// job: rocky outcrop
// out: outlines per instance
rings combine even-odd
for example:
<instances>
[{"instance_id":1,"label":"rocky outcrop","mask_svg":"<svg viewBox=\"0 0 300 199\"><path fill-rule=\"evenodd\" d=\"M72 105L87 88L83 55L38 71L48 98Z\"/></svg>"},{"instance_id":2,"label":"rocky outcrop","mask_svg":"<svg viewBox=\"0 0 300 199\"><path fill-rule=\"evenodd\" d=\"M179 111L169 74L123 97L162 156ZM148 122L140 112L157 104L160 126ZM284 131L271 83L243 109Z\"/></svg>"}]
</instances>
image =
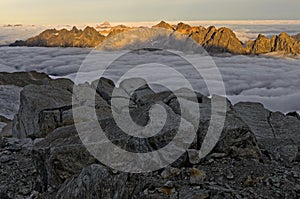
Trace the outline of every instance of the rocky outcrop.
<instances>
[{"instance_id":1,"label":"rocky outcrop","mask_svg":"<svg viewBox=\"0 0 300 199\"><path fill-rule=\"evenodd\" d=\"M259 34L258 38L254 41L250 41L247 43L247 47L246 50L248 54L259 54L268 53L272 51L272 44L270 39L265 36L261 34Z\"/></svg>"},{"instance_id":2,"label":"rocky outcrop","mask_svg":"<svg viewBox=\"0 0 300 199\"><path fill-rule=\"evenodd\" d=\"M219 53L228 52L234 54L245 54L245 51L242 45L242 41L241 43L236 36L233 32L233 31L227 28L221 28L212 33L211 38L206 41L203 45L205 49L209 52L214 53Z\"/></svg>"},{"instance_id":3,"label":"rocky outcrop","mask_svg":"<svg viewBox=\"0 0 300 199\"><path fill-rule=\"evenodd\" d=\"M83 168L89 165L97 162L95 158L91 156L85 147L82 143L76 130L75 126L71 125L71 126L62 127L57 129L52 132L44 139L34 145L33 152L33 158L37 167L39 190L41 192L46 192L49 186L53 188L57 187L66 180L74 175L79 173Z\"/></svg>"},{"instance_id":4,"label":"rocky outcrop","mask_svg":"<svg viewBox=\"0 0 300 199\"><path fill-rule=\"evenodd\" d=\"M247 103L246 102L235 104L234 108L238 113L241 118L246 122L253 131L257 139L261 149L267 151L274 158L281 159L292 162L297 160L297 155L300 154L300 122L298 118L293 116L285 115L281 113L277 112L272 112L264 108L262 104L256 103Z\"/></svg>"},{"instance_id":5,"label":"rocky outcrop","mask_svg":"<svg viewBox=\"0 0 300 199\"><path fill-rule=\"evenodd\" d=\"M297 40L299 43L300 41L300 33L298 34L293 36L293 38Z\"/></svg>"},{"instance_id":6,"label":"rocky outcrop","mask_svg":"<svg viewBox=\"0 0 300 199\"><path fill-rule=\"evenodd\" d=\"M1 72L0 75L0 85L12 85L20 87L24 87L27 85L31 84L40 85L51 79L44 73L40 73L33 71L31 72L19 72L11 73Z\"/></svg>"},{"instance_id":7,"label":"rocky outcrop","mask_svg":"<svg viewBox=\"0 0 300 199\"><path fill-rule=\"evenodd\" d=\"M45 136L48 132L53 130L67 121L63 121L63 112L71 109L72 101L72 94L73 84L70 80L64 79L59 79L52 81L48 82L48 84L40 85L29 85L25 87L22 91L20 95L20 108L17 115L15 117L13 123L13 135L18 138L23 138L28 137L37 138ZM46 118L48 122L42 122L46 120Z\"/></svg>"},{"instance_id":8,"label":"rocky outcrop","mask_svg":"<svg viewBox=\"0 0 300 199\"><path fill-rule=\"evenodd\" d=\"M217 144L204 159L199 159L199 150L203 144L210 121L212 100L225 99L217 96L209 98L187 89L181 89L177 91L177 97L169 91L157 93L150 88L145 80L138 78L121 81L118 88L110 79L103 78L91 84L75 85L71 81L64 79L47 81L42 85L27 85L22 92L20 110L14 124L17 136L21 135L23 139L13 138L2 138L0 144L0 177L1 181L0 190L0 196L4 198L118 198L126 199L139 198L191 198L195 197L204 198L264 198L268 197L275 198L298 198L300 193L299 183L300 178L299 129L300 121L295 114L287 115L276 112L270 112L261 105L256 103L240 103L233 106L228 100L226 104L226 116L224 126ZM99 126L92 125L95 121L100 125L108 139L118 147L134 153L143 153L160 149L173 140L178 130L179 123L183 123L183 129L186 134L196 129L196 136L189 148L184 151L182 156L166 168L143 174L136 174L117 171L104 165L92 156L83 143L82 134L78 133L77 128L86 127L88 133L96 133ZM146 139L137 138L124 133L119 127L112 115L112 109L124 119L123 114L129 114L134 123L144 126L154 121L162 121L163 115L158 113L151 118L151 109L155 104L159 104L168 116L160 132ZM200 111L200 119L195 122L195 111L180 105L179 100L198 106ZM72 118L75 109L82 113L80 118ZM90 109L95 110L97 118L93 118L90 114ZM91 100L85 97L92 94L96 94ZM100 150L102 156L108 155L105 150ZM130 128L133 124L125 122L125 126ZM135 89L136 82L141 86ZM132 166L139 163L131 162ZM89 139L93 134L87 134ZM93 144L98 140L91 140ZM19 122L23 127L18 127ZM115 158L111 156L106 158Z\"/></svg>"},{"instance_id":9,"label":"rocky outcrop","mask_svg":"<svg viewBox=\"0 0 300 199\"><path fill-rule=\"evenodd\" d=\"M284 32L277 36L273 36L272 38L268 38L261 34L260 34L256 40L248 42L246 50L248 54L261 54L273 52L282 52L286 54L299 54L300 52L300 43L294 38L288 35L288 34Z\"/></svg>"},{"instance_id":10,"label":"rocky outcrop","mask_svg":"<svg viewBox=\"0 0 300 199\"><path fill-rule=\"evenodd\" d=\"M40 85L50 80L50 79L47 75L43 73L31 72L22 72L10 73L2 72L0 75L0 111L1 109L0 118L0 137L12 137L12 121L15 115L18 111L20 103L20 93L25 85L33 84Z\"/></svg>"},{"instance_id":11,"label":"rocky outcrop","mask_svg":"<svg viewBox=\"0 0 300 199\"><path fill-rule=\"evenodd\" d=\"M103 41L105 37L95 30L96 29L90 27L86 27L83 31L79 30L75 27L73 27L73 29L69 31L66 29L58 30L54 29L50 29L43 32L39 35L35 37L29 38L28 40L24 41L17 41L13 44L10 46L32 46L55 47L94 47L98 45Z\"/></svg>"},{"instance_id":12,"label":"rocky outcrop","mask_svg":"<svg viewBox=\"0 0 300 199\"><path fill-rule=\"evenodd\" d=\"M162 21L158 24L153 26L153 28L162 28L170 30L174 30L173 26L172 26L164 21Z\"/></svg>"}]
</instances>

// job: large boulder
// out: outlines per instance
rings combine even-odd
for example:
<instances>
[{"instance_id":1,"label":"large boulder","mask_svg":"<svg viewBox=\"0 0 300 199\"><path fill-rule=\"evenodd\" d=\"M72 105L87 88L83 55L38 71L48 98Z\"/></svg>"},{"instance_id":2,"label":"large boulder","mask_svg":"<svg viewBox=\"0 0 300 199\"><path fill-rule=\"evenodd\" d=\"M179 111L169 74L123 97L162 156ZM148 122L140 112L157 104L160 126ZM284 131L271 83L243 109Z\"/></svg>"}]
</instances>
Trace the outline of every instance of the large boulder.
<instances>
[{"instance_id":1,"label":"large boulder","mask_svg":"<svg viewBox=\"0 0 300 199\"><path fill-rule=\"evenodd\" d=\"M0 118L0 137L12 137L12 120L18 112L20 104L20 93L24 87L30 84L41 85L51 80L47 75L43 73L33 72L20 72L12 73L0 72L0 111L1 109Z\"/></svg>"},{"instance_id":2,"label":"large boulder","mask_svg":"<svg viewBox=\"0 0 300 199\"><path fill-rule=\"evenodd\" d=\"M300 122L298 118L293 116L285 115L281 113L277 112L272 112L264 108L262 104L256 103L241 102L235 105L234 108L238 114L249 126L254 133L258 141L258 143L261 149L266 151L271 154L273 158L281 158L285 160L291 161L295 161L298 152L298 148L300 148ZM291 152L285 153L292 148L294 152L290 153Z\"/></svg>"},{"instance_id":3,"label":"large boulder","mask_svg":"<svg viewBox=\"0 0 300 199\"><path fill-rule=\"evenodd\" d=\"M59 79L51 81L44 85L29 85L25 87L22 91L20 95L20 107L18 113L14 118L13 125L13 135L18 138L22 138L29 137L33 138L44 137L48 133L56 128L61 125L58 123L63 123L62 118L62 112L71 108L72 102L72 92L73 82L69 80L65 79ZM49 125L43 124L42 121L43 120L50 117L55 124Z\"/></svg>"},{"instance_id":4,"label":"large boulder","mask_svg":"<svg viewBox=\"0 0 300 199\"><path fill-rule=\"evenodd\" d=\"M36 167L39 178L37 184L39 184L38 191L43 192L47 191L48 187L56 188L66 180L74 175L79 173L84 167L97 162L96 159L91 156L85 147L82 143L76 129L74 125L59 128L49 134L46 138L39 142L34 145L33 152L33 157Z\"/></svg>"},{"instance_id":5,"label":"large boulder","mask_svg":"<svg viewBox=\"0 0 300 199\"><path fill-rule=\"evenodd\" d=\"M43 85L31 85L27 86L22 90L20 98L21 101L19 110L13 121L13 135L18 138L23 138L28 137L35 138L44 137L57 128L74 124L73 111L76 111L77 115L77 122L89 121L91 119L91 115L86 114L86 108L95 109L99 118L104 118L111 117L111 112L106 101L98 95L94 89L89 84L78 85L74 85L72 81L67 79L55 79L57 80L52 80ZM93 101L86 101L86 96L93 96Z\"/></svg>"},{"instance_id":6,"label":"large boulder","mask_svg":"<svg viewBox=\"0 0 300 199\"><path fill-rule=\"evenodd\" d=\"M104 199L113 198L124 198L123 196L126 189L126 182L128 179L128 174L123 173L119 174L113 174L107 167L97 164L93 164L83 169L81 173L77 176L69 179L61 186L55 198L72 198L76 199L89 198L100 198Z\"/></svg>"}]
</instances>

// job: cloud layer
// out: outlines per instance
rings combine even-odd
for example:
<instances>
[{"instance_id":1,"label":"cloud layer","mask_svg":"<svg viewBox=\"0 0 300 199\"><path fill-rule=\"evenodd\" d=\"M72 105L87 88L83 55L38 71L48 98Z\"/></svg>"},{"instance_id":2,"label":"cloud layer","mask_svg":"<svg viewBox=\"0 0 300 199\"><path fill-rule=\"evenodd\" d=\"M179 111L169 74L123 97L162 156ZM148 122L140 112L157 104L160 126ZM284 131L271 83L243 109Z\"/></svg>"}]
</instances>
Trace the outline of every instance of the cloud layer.
<instances>
[{"instance_id":1,"label":"cloud layer","mask_svg":"<svg viewBox=\"0 0 300 199\"><path fill-rule=\"evenodd\" d=\"M231 56L227 57L212 57L218 67L222 75L225 84L227 96L234 103L241 101L250 101L261 102L268 108L274 111L280 111L284 112L295 111L300 111L300 59L280 58L252 57L247 56ZM47 73L47 74L58 77L66 77L75 80L76 74L83 62L85 66L80 73L82 82L87 81L91 81L98 78L97 73L102 68L110 64L111 61L119 57L123 52L94 52L89 55L90 49L82 49L72 48L68 49L58 48L35 48L19 47L15 48L5 47L0 47L0 71L12 72L21 71L29 71L34 70ZM195 82L201 92L208 94L203 80L199 81L199 77L191 72L186 71L191 82ZM159 71L159 65L155 65L151 67L157 67L157 74L150 74L160 80L173 82L175 84L180 83L175 78ZM131 66L126 65L126 61L118 63L118 67L111 71L107 75L115 79L122 70L126 70ZM186 66L167 57L163 59L169 59L170 63L176 67L184 70ZM214 74L210 71L210 67L204 63L203 71L211 75L213 80ZM154 68L150 71L144 70L138 70L132 74L140 78L142 72L147 73L151 72ZM196 55L185 55L188 60L197 60ZM151 56L148 60L151 61Z\"/></svg>"}]
</instances>

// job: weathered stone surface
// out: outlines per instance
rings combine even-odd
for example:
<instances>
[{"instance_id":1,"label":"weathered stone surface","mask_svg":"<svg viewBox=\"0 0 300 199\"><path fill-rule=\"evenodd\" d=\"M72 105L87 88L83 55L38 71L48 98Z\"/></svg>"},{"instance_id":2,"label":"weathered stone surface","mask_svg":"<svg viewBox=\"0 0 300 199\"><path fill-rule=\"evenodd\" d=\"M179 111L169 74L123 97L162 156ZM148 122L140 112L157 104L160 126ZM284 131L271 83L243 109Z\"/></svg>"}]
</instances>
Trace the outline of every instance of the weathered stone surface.
<instances>
[{"instance_id":1,"label":"weathered stone surface","mask_svg":"<svg viewBox=\"0 0 300 199\"><path fill-rule=\"evenodd\" d=\"M32 146L32 140L25 140L21 141L16 139L8 139L4 138L1 140L0 151L0 182L1 180L0 189L0 198L4 198L11 199L13 198L20 199L29 197L31 193L35 188L36 184L35 182L37 177L35 166L32 160L32 155L30 150Z\"/></svg>"},{"instance_id":2,"label":"weathered stone surface","mask_svg":"<svg viewBox=\"0 0 300 199\"><path fill-rule=\"evenodd\" d=\"M48 133L58 127L60 122L62 122L61 117L61 112L66 109L72 105L72 92L65 88L71 88L73 84L70 80L54 80L49 84L45 85L29 85L24 88L21 93L20 98L20 108L17 115L15 117L13 123L13 135L18 138L33 137L31 138L42 137ZM50 123L43 124L41 121L49 118ZM58 81L59 86L55 86L55 81Z\"/></svg>"},{"instance_id":3,"label":"weathered stone surface","mask_svg":"<svg viewBox=\"0 0 300 199\"><path fill-rule=\"evenodd\" d=\"M109 101L111 100L113 90L115 87L115 85L113 81L109 79L102 77L98 80L93 81L91 85L104 100Z\"/></svg>"},{"instance_id":4,"label":"weathered stone surface","mask_svg":"<svg viewBox=\"0 0 300 199\"><path fill-rule=\"evenodd\" d=\"M18 111L20 103L20 93L22 89L23 88L12 85L0 85L0 111L1 109L0 118L0 122L4 122L7 123L12 120L14 116Z\"/></svg>"},{"instance_id":5,"label":"weathered stone surface","mask_svg":"<svg viewBox=\"0 0 300 199\"><path fill-rule=\"evenodd\" d=\"M59 128L49 134L46 138L39 142L34 145L34 159L37 171L39 175L38 182L40 186L40 190L38 190L43 192L47 190L49 186L54 188L61 184L66 180L74 175L79 173L85 166L95 163L96 161L89 153L86 149L82 143L76 130L75 126L68 126Z\"/></svg>"},{"instance_id":6,"label":"weathered stone surface","mask_svg":"<svg viewBox=\"0 0 300 199\"><path fill-rule=\"evenodd\" d=\"M44 73L40 73L32 71L33 72L19 72L11 73L1 72L0 75L0 85L14 85L18 87L24 87L27 85L32 84L39 85L44 84L45 80L46 81L51 79Z\"/></svg>"},{"instance_id":7,"label":"weathered stone surface","mask_svg":"<svg viewBox=\"0 0 300 199\"><path fill-rule=\"evenodd\" d=\"M57 194L55 198L72 198L76 199L89 198L121 198L124 193L126 186L126 182L128 179L128 174L123 173L121 174L114 174L110 171L109 171L107 167L97 164L93 164L83 169L81 173L76 177L72 178L68 180L62 185Z\"/></svg>"},{"instance_id":8,"label":"weathered stone surface","mask_svg":"<svg viewBox=\"0 0 300 199\"><path fill-rule=\"evenodd\" d=\"M270 126L270 120L271 112L265 109L263 105L259 103L250 103L242 102L235 105L234 104L234 109L239 115L249 126L255 135L258 140L271 139L275 137L273 130Z\"/></svg>"},{"instance_id":9,"label":"weathered stone surface","mask_svg":"<svg viewBox=\"0 0 300 199\"><path fill-rule=\"evenodd\" d=\"M276 152L278 148L284 148L287 146L293 145L300 146L300 123L298 117L288 116L278 112L271 112L258 103L243 103L235 104L234 108L238 113L241 118L247 123L256 136L261 149L265 149L274 156L279 153ZM287 153L291 155L289 158L283 157L290 160L295 159L294 155Z\"/></svg>"}]
</instances>

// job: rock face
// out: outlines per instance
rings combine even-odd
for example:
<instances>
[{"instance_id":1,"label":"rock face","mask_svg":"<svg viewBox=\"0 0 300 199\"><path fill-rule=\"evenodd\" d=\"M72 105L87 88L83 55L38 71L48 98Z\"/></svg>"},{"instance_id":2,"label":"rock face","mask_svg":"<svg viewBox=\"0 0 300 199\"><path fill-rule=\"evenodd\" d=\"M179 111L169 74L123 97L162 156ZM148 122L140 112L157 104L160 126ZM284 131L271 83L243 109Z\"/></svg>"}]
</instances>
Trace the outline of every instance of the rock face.
<instances>
[{"instance_id":1,"label":"rock face","mask_svg":"<svg viewBox=\"0 0 300 199\"><path fill-rule=\"evenodd\" d=\"M249 126L253 131L257 139L261 149L268 151L274 158L281 158L287 161L296 161L297 155L299 152L298 147L300 150L300 123L298 117L288 116L278 112L272 112L264 108L263 105L256 103L239 103L234 106L234 108L240 116ZM294 153L286 152L286 146L293 147Z\"/></svg>"},{"instance_id":2,"label":"rock face","mask_svg":"<svg viewBox=\"0 0 300 199\"><path fill-rule=\"evenodd\" d=\"M283 52L287 54L299 54L300 52L300 43L294 38L288 35L288 34L284 32L277 36L274 36L270 39L261 34L258 37L255 41L249 41L247 44L247 50L246 48L247 53L252 54L260 54L272 52Z\"/></svg>"},{"instance_id":3,"label":"rock face","mask_svg":"<svg viewBox=\"0 0 300 199\"><path fill-rule=\"evenodd\" d=\"M51 79L45 74L32 71L33 72L21 72L11 73L1 72L0 75L0 85L14 85L20 87L24 87L27 85L31 84L40 85L44 83L46 81Z\"/></svg>"},{"instance_id":4,"label":"rock face","mask_svg":"<svg viewBox=\"0 0 300 199\"><path fill-rule=\"evenodd\" d=\"M122 198L125 191L126 186L126 182L128 179L128 175L124 173L120 174L114 174L105 167L97 164L93 164L83 169L81 173L77 176L65 182L62 186L55 197L60 198L72 198L76 199L87 198Z\"/></svg>"},{"instance_id":5,"label":"rock face","mask_svg":"<svg viewBox=\"0 0 300 199\"><path fill-rule=\"evenodd\" d=\"M210 121L212 100L225 99L214 95L211 99L187 89L181 89L176 92L178 97L169 91L157 93L150 89L145 80L138 78L121 81L119 88L109 79L103 78L91 84L75 85L70 80L60 79L48 81L41 85L27 85L21 93L21 103L19 112L15 119L14 127L16 131L15 136L24 139L12 138L2 138L0 144L0 177L1 181L0 190L0 198L9 198L120 198L124 199L153 198L250 198L299 198L300 194L299 190L300 170L299 165L300 157L299 148L300 140L299 133L300 121L294 113L287 115L268 111L262 105L255 103L240 103L233 106L228 100L226 106L226 116L223 130L217 144L204 159L199 159L199 150L203 144ZM106 136L111 142L119 147L135 153L143 153L160 149L173 140L180 122L184 123L185 134L195 129L196 135L189 148L184 151L182 156L166 168L143 174L135 174L116 171L104 165L92 156L83 143L85 139L77 131L76 127L87 127L89 132L95 132L99 126L90 125L95 121L99 123ZM151 118L151 109L157 103L164 109L168 116L160 132L146 139L142 139L125 134L117 124L112 114L112 110L121 115L128 112L134 123L144 126L156 120L163 120L163 115L158 113L157 118ZM180 101L199 106L200 116L199 120L195 121L195 111L180 105ZM73 118L74 109L82 112L81 118ZM93 118L89 113L90 109L95 109L97 118ZM85 97L94 93L95 97L89 100ZM69 108L72 96L74 104L73 109ZM107 155L106 150L100 150L101 155ZM133 88L136 83L142 86L138 88ZM124 123L131 128L131 123Z\"/></svg>"},{"instance_id":6,"label":"rock face","mask_svg":"<svg viewBox=\"0 0 300 199\"><path fill-rule=\"evenodd\" d=\"M51 133L44 139L35 145L33 151L33 156L36 166L37 164L38 182L40 191L43 192L47 190L49 186L54 188L58 186L66 180L71 177L75 174L79 173L84 167L97 162L89 153L86 149L82 143L76 130L75 126L69 126L63 127L57 129Z\"/></svg>"},{"instance_id":7,"label":"rock face","mask_svg":"<svg viewBox=\"0 0 300 199\"><path fill-rule=\"evenodd\" d=\"M162 21L158 24L153 26L153 28L162 28L170 30L174 30L174 28L169 24L164 21Z\"/></svg>"},{"instance_id":8,"label":"rock face","mask_svg":"<svg viewBox=\"0 0 300 199\"><path fill-rule=\"evenodd\" d=\"M2 72L0 75L0 111L1 109L0 118L0 137L12 137L12 120L14 116L18 111L20 103L20 93L25 86L31 84L41 85L45 82L51 80L46 74L34 72L24 72L10 73Z\"/></svg>"},{"instance_id":9,"label":"rock face","mask_svg":"<svg viewBox=\"0 0 300 199\"><path fill-rule=\"evenodd\" d=\"M300 54L299 34L292 37L285 33L284 32L277 36L273 36L272 38L268 38L261 34L254 41L250 40L245 45L239 40L231 29L224 27L217 29L214 26L206 28L199 26L191 26L184 23L180 23L176 25L171 25L162 20L159 24L153 26L152 29L156 30L159 29L166 29L171 32L179 33L194 40L212 54L226 53L237 54L252 54L256 55L274 52L282 52L286 54ZM46 30L37 36L24 41L17 41L10 46L35 46L58 47L95 47L102 43L105 40L123 32L135 29L140 29L133 27L133 28L120 25L115 27L110 27L107 33L107 37L103 36L93 28L87 26L83 31L79 30L75 27L69 31L65 29L59 30L54 29ZM108 43L107 49L111 49L114 45L117 51L119 45L125 46L128 45L133 45L131 38L114 38L116 43L116 44ZM140 34L140 40L152 42L153 36L149 33ZM130 37L130 33L126 36ZM171 38L173 34L169 34Z\"/></svg>"},{"instance_id":10,"label":"rock face","mask_svg":"<svg viewBox=\"0 0 300 199\"><path fill-rule=\"evenodd\" d=\"M52 29L47 30L43 32L39 35L35 37L29 39L25 41L18 41L11 45L13 46L33 46L56 47L94 47L98 45L103 41L105 37L103 36L93 28L89 27L86 27L83 31L79 30L75 27L73 27L73 29L69 31L65 29L60 30Z\"/></svg>"},{"instance_id":11,"label":"rock face","mask_svg":"<svg viewBox=\"0 0 300 199\"><path fill-rule=\"evenodd\" d=\"M49 132L62 125L65 121L63 121L63 112L71 108L72 102L72 90L73 84L70 80L64 79L59 80L55 80L45 85L29 85L25 87L22 91L20 95L20 108L18 113L15 117L13 123L13 134L15 137L22 138L28 137L37 138L45 136ZM46 120L49 122L42 122Z\"/></svg>"},{"instance_id":12,"label":"rock face","mask_svg":"<svg viewBox=\"0 0 300 199\"><path fill-rule=\"evenodd\" d=\"M227 52L235 54L243 54L246 52L245 51L242 45L242 42L240 42L234 33L230 29L226 28L220 28L214 32L209 40L204 44L204 48L207 49L208 52L217 53Z\"/></svg>"},{"instance_id":13,"label":"rock face","mask_svg":"<svg viewBox=\"0 0 300 199\"><path fill-rule=\"evenodd\" d=\"M298 34L293 36L293 38L297 40L299 43L300 41L300 33Z\"/></svg>"}]
</instances>

